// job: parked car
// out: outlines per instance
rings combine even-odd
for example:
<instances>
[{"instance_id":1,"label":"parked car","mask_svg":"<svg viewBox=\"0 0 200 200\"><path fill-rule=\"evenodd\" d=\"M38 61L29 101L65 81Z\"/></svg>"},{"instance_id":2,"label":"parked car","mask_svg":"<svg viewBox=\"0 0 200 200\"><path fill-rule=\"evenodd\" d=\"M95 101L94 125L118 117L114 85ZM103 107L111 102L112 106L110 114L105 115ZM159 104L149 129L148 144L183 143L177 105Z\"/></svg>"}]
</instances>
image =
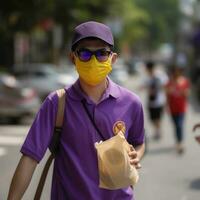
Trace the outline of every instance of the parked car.
<instances>
[{"instance_id":1,"label":"parked car","mask_svg":"<svg viewBox=\"0 0 200 200\"><path fill-rule=\"evenodd\" d=\"M77 74L73 73L71 69L66 70L61 73L60 71L56 70L57 66L53 64L39 63L30 63L32 64L27 64L23 66L23 70L18 70L15 71L15 75L23 82L23 84L34 88L38 93L42 101L44 100L49 93L55 90L71 85L77 78ZM19 69L19 67L14 67L17 69L18 68Z\"/></svg>"},{"instance_id":2,"label":"parked car","mask_svg":"<svg viewBox=\"0 0 200 200\"><path fill-rule=\"evenodd\" d=\"M1 74L0 77L0 120L11 119L13 123L14 122L18 122L24 117L32 115L33 117L38 110L40 106L41 102L35 90L31 88L27 87L23 87L21 83L13 76L8 74Z\"/></svg>"}]
</instances>

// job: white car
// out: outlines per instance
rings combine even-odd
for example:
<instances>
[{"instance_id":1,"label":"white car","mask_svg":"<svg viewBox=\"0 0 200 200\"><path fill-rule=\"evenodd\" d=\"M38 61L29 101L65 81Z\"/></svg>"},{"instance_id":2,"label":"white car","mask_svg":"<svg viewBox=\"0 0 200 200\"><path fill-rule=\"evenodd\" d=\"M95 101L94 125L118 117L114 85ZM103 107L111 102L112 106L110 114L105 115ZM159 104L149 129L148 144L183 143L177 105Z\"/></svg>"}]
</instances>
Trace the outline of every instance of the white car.
<instances>
[{"instance_id":1,"label":"white car","mask_svg":"<svg viewBox=\"0 0 200 200\"><path fill-rule=\"evenodd\" d=\"M27 64L23 66L23 70L17 70L15 74L16 74L23 83L23 84L34 88L38 93L42 101L44 100L49 93L55 90L69 86L75 82L77 78L77 73L76 75L74 71L69 68L69 69L67 67L65 68L69 70L62 71L64 72L62 73L55 69L59 68L56 65L43 63L30 63L32 64Z\"/></svg>"},{"instance_id":2,"label":"white car","mask_svg":"<svg viewBox=\"0 0 200 200\"><path fill-rule=\"evenodd\" d=\"M35 90L31 88L27 87L23 87L19 81L13 76L8 74L1 74L0 77L0 121L4 121L8 119L15 123L20 121L23 117L30 116L34 116L38 110L41 104L41 102Z\"/></svg>"}]
</instances>

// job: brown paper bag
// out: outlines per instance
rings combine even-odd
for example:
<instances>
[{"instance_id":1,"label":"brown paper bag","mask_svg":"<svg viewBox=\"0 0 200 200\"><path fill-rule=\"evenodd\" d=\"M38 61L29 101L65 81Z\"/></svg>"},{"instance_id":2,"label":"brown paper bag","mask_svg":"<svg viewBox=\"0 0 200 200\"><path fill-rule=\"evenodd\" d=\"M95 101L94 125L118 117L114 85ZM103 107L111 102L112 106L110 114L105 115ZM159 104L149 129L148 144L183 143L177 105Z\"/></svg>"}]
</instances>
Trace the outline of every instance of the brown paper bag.
<instances>
[{"instance_id":1,"label":"brown paper bag","mask_svg":"<svg viewBox=\"0 0 200 200\"><path fill-rule=\"evenodd\" d=\"M120 133L115 136L103 142L97 143L96 142L95 146L97 150L98 161L99 175L99 187L113 190L116 189L127 187L132 185L132 186L136 184L139 178L138 172L135 167L130 164L130 159L128 155L128 150L129 152L130 147L123 134L124 133Z\"/></svg>"}]
</instances>

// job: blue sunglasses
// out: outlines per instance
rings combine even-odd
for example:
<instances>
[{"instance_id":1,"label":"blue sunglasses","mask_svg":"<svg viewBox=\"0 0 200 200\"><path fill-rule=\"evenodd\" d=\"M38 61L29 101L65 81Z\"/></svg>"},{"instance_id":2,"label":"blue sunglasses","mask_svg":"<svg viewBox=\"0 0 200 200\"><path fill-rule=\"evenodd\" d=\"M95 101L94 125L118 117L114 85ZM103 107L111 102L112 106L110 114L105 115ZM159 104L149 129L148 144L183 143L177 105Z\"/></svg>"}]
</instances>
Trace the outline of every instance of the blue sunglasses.
<instances>
[{"instance_id":1,"label":"blue sunglasses","mask_svg":"<svg viewBox=\"0 0 200 200\"><path fill-rule=\"evenodd\" d=\"M104 62L108 60L109 56L113 53L112 52L104 48L102 49L100 49L93 51L90 50L85 48L82 48L76 51L75 52L77 56L78 56L81 61L86 62L90 60L93 54L94 56L95 54L96 59L100 62Z\"/></svg>"}]
</instances>

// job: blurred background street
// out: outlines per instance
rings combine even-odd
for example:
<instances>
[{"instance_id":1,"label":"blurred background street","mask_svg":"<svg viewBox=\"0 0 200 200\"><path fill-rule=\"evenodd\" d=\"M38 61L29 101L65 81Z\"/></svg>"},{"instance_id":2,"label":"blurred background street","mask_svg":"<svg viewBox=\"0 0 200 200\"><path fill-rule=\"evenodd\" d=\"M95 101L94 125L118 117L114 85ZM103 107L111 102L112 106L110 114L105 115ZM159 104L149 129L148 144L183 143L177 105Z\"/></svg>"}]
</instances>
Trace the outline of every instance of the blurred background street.
<instances>
[{"instance_id":1,"label":"blurred background street","mask_svg":"<svg viewBox=\"0 0 200 200\"><path fill-rule=\"evenodd\" d=\"M200 147L193 138L192 127L194 123L199 121L200 109L196 104L191 97L191 104L190 104L185 126L186 130L186 135L185 142L186 150L184 154L180 155L176 153L173 134L173 130L170 119L166 111L165 112L162 124L162 129L163 137L158 141L154 141L152 138L152 128L148 121L145 109L145 125L148 142L147 143L147 151L143 160L142 161L142 169L140 169L140 179L135 188L137 200L142 200L146 199L151 200L199 200L200 194L200 172L199 174L200 164L199 159ZM27 125L1 125L0 128L0 176L0 195L1 199L6 199L6 197L11 179L17 163L20 157L19 150L29 128L29 123L31 123L31 119L26 120ZM145 103L145 92L141 92L137 89L142 77L144 74L144 70L139 70L138 74L129 77L125 83L126 87L137 93L142 99L143 103ZM37 168L32 181L24 198L25 199L31 199L35 191L38 181L39 176L43 167L48 154L48 151L45 158ZM45 188L42 199L49 199L51 178L50 171Z\"/></svg>"},{"instance_id":2,"label":"blurred background street","mask_svg":"<svg viewBox=\"0 0 200 200\"><path fill-rule=\"evenodd\" d=\"M114 82L135 92L142 99L145 115L146 142L147 148L140 171L140 179L135 188L136 200L200 200L200 145L196 142L192 131L193 125L200 122L200 0L159 0L155 1L141 0L94 0L90 1L78 0L69 1L63 0L52 0L38 1L34 0L24 1L11 0L2 2L0 9L0 200L6 199L11 179L20 157L19 151L36 114L41 104L50 92L60 88L67 87L74 83L78 76L73 66L69 61L68 57L72 31L75 26L81 22L93 20L105 23L111 28L115 39L115 50L119 56L118 61L113 67L110 77ZM144 65L148 60L155 61L157 73L169 75L171 65L181 66L184 70L184 74L190 82L189 108L185 120L185 151L182 155L176 152L173 125L166 107L161 126L162 137L158 140L153 139L154 130L149 120L147 110L147 92L140 88L147 76ZM48 154L48 151L41 163L37 168L32 181L24 197L25 200L32 199L37 185L38 179ZM50 193L51 176L49 176L42 199L49 199Z\"/></svg>"},{"instance_id":3,"label":"blurred background street","mask_svg":"<svg viewBox=\"0 0 200 200\"><path fill-rule=\"evenodd\" d=\"M192 131L193 124L199 121L200 107L194 102L193 97L191 97L189 111L187 114L185 128L185 145L186 147L185 154L181 155L177 154L175 147L174 132L172 125L171 119L166 109L164 114L161 128L162 132L162 136L161 140L157 141L153 140L153 132L152 127L148 120L147 114L147 110L145 110L145 117L147 141L147 149L146 154L142 162L142 168L140 171L140 179L138 183L135 188L136 194L136 199L141 200L145 199L152 200L198 200L200 196L200 175L199 171L200 167L200 163L198 157L200 149L200 145L195 141ZM141 78L141 75L136 77L132 77L130 82L128 83L128 87L133 89L133 91L138 91L133 87L138 84L137 80ZM138 93L143 100L143 104L145 101L145 92L138 92Z\"/></svg>"}]
</instances>

